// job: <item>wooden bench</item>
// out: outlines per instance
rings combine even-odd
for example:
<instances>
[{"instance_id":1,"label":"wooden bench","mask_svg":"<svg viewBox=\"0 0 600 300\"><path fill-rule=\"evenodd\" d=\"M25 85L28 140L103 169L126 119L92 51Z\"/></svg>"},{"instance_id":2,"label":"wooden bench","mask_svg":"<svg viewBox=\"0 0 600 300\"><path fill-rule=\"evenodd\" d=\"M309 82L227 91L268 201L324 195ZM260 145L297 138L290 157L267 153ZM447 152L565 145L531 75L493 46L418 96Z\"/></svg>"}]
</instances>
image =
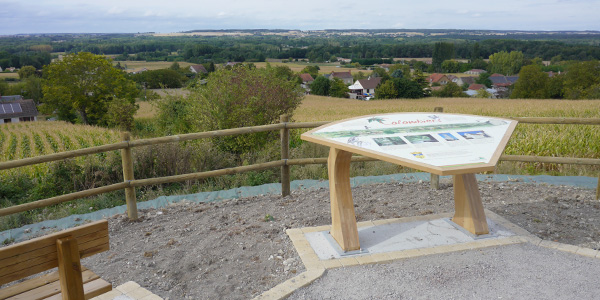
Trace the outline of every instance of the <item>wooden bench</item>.
<instances>
[{"instance_id":1,"label":"wooden bench","mask_svg":"<svg viewBox=\"0 0 600 300\"><path fill-rule=\"evenodd\" d=\"M15 284L0 290L0 299L72 299L76 300L89 299L112 290L112 285L91 271L81 267L80 259L109 250L108 221L102 220L9 246L0 249L0 286L57 267L57 271Z\"/></svg>"}]
</instances>

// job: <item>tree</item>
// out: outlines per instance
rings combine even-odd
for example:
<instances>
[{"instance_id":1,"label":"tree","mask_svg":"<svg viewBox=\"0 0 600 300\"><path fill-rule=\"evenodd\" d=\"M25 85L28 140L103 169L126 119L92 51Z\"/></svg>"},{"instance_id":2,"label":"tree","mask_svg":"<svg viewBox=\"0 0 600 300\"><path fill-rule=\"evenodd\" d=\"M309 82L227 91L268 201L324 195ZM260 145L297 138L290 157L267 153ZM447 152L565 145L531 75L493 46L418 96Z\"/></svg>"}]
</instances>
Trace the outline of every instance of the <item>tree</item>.
<instances>
[{"instance_id":1,"label":"tree","mask_svg":"<svg viewBox=\"0 0 600 300\"><path fill-rule=\"evenodd\" d=\"M60 119L75 122L77 118L84 124L90 124L103 125L107 124L106 114L109 103L118 97L133 103L138 92L134 82L126 78L124 73L112 66L111 62L103 57L86 52L80 52L76 54L68 54L61 59L44 67L42 86L44 97L42 109L45 113L57 112Z\"/></svg>"},{"instance_id":2,"label":"tree","mask_svg":"<svg viewBox=\"0 0 600 300\"><path fill-rule=\"evenodd\" d=\"M477 98L491 98L492 96L493 95L486 90L484 89L478 89L475 96Z\"/></svg>"},{"instance_id":3,"label":"tree","mask_svg":"<svg viewBox=\"0 0 600 300\"><path fill-rule=\"evenodd\" d=\"M303 69L302 69L300 73L307 73L311 75L311 77L315 78L316 79L319 75L319 73L320 67L316 65L312 66L307 66Z\"/></svg>"},{"instance_id":4,"label":"tree","mask_svg":"<svg viewBox=\"0 0 600 300\"><path fill-rule=\"evenodd\" d=\"M491 75L490 73L481 73L475 81L475 83L482 84L489 88L493 87L492 86L492 81L489 79Z\"/></svg>"},{"instance_id":5,"label":"tree","mask_svg":"<svg viewBox=\"0 0 600 300\"><path fill-rule=\"evenodd\" d=\"M393 71L390 76L393 78L400 78L404 77L404 73L403 73L402 69L397 69Z\"/></svg>"},{"instance_id":6,"label":"tree","mask_svg":"<svg viewBox=\"0 0 600 300\"><path fill-rule=\"evenodd\" d=\"M410 98L415 99L424 97L424 92L422 86L417 82L409 79L405 78L399 78L393 79L393 83L397 90L397 98Z\"/></svg>"},{"instance_id":7,"label":"tree","mask_svg":"<svg viewBox=\"0 0 600 300\"><path fill-rule=\"evenodd\" d=\"M380 84L377 90L377 94L376 95L377 99L394 99L398 98L398 90L394 84L394 80L389 80L384 83Z\"/></svg>"},{"instance_id":8,"label":"tree","mask_svg":"<svg viewBox=\"0 0 600 300\"><path fill-rule=\"evenodd\" d=\"M178 62L173 62L169 68L169 69L177 71L180 71L181 67L180 69L180 66Z\"/></svg>"},{"instance_id":9,"label":"tree","mask_svg":"<svg viewBox=\"0 0 600 300\"><path fill-rule=\"evenodd\" d=\"M522 67L522 68L519 74L519 78L516 82L510 97L514 99L518 98L529 99L527 98L540 99L544 99L548 97L547 90L546 90L549 80L548 75L542 71L539 65L530 65Z\"/></svg>"},{"instance_id":10,"label":"tree","mask_svg":"<svg viewBox=\"0 0 600 300\"><path fill-rule=\"evenodd\" d=\"M446 60L442 62L441 67L441 68L443 72L452 73L458 73L460 67L458 62L454 60Z\"/></svg>"},{"instance_id":11,"label":"tree","mask_svg":"<svg viewBox=\"0 0 600 300\"><path fill-rule=\"evenodd\" d=\"M598 88L600 87L600 61L586 61L584 62L577 62L568 66L564 81L564 97L568 99L594 99L597 95Z\"/></svg>"},{"instance_id":12,"label":"tree","mask_svg":"<svg viewBox=\"0 0 600 300\"><path fill-rule=\"evenodd\" d=\"M349 98L348 94L349 90L347 85L342 80L338 78L334 78L330 83L329 94L332 97L345 98ZM311 88L312 90L312 86L311 84Z\"/></svg>"},{"instance_id":13,"label":"tree","mask_svg":"<svg viewBox=\"0 0 600 300\"><path fill-rule=\"evenodd\" d=\"M118 128L125 131L130 131L133 129L134 121L134 116L139 107L135 102L132 102L126 99L116 98L108 104L107 114L106 121L107 125Z\"/></svg>"},{"instance_id":14,"label":"tree","mask_svg":"<svg viewBox=\"0 0 600 300\"><path fill-rule=\"evenodd\" d=\"M172 69L159 69L157 70L150 70L136 74L131 76L133 80L138 83L145 83L147 88L151 89L170 88L178 88L182 87L184 79L187 80L187 77L176 71Z\"/></svg>"},{"instance_id":15,"label":"tree","mask_svg":"<svg viewBox=\"0 0 600 300\"><path fill-rule=\"evenodd\" d=\"M24 85L25 89L25 94L24 96L30 99L33 99L36 104L39 104L43 97L42 88L42 79L36 76L32 76L25 79Z\"/></svg>"},{"instance_id":16,"label":"tree","mask_svg":"<svg viewBox=\"0 0 600 300\"><path fill-rule=\"evenodd\" d=\"M202 85L191 90L186 103L190 104L189 114L186 118L191 124L192 130L207 131L270 124L279 121L280 115L285 114L292 114L294 110L301 102L303 95L303 91L295 81L289 81L275 75L272 69L257 68L251 69L244 66L237 66L231 69L224 69L218 70L211 74L206 85ZM221 150L239 154L258 148L264 145L270 140L278 138L278 133L263 132L249 135L241 135L219 138L214 141Z\"/></svg>"},{"instance_id":17,"label":"tree","mask_svg":"<svg viewBox=\"0 0 600 300\"><path fill-rule=\"evenodd\" d=\"M462 88L455 83L454 82L450 82L445 85L444 86L441 90L433 92L433 96L440 97L464 97L465 95L463 92Z\"/></svg>"},{"instance_id":18,"label":"tree","mask_svg":"<svg viewBox=\"0 0 600 300\"><path fill-rule=\"evenodd\" d=\"M19 78L22 80L30 77L35 75L36 71L36 68L32 66L23 66L18 72Z\"/></svg>"},{"instance_id":19,"label":"tree","mask_svg":"<svg viewBox=\"0 0 600 300\"><path fill-rule=\"evenodd\" d=\"M443 61L451 59L454 57L454 44L450 43L442 42L435 43L432 58L432 66L435 72L442 72L442 66Z\"/></svg>"},{"instance_id":20,"label":"tree","mask_svg":"<svg viewBox=\"0 0 600 300\"><path fill-rule=\"evenodd\" d=\"M311 84L310 89L311 87L311 94L325 96L329 95L329 91L331 83L331 81L323 76L319 76L315 78L315 79Z\"/></svg>"},{"instance_id":21,"label":"tree","mask_svg":"<svg viewBox=\"0 0 600 300\"><path fill-rule=\"evenodd\" d=\"M382 82L383 82L387 81L390 77L390 76L384 68L376 67L372 72L371 76L376 77L378 77L382 78Z\"/></svg>"},{"instance_id":22,"label":"tree","mask_svg":"<svg viewBox=\"0 0 600 300\"><path fill-rule=\"evenodd\" d=\"M505 51L503 51L496 53L492 54L489 58L488 71L491 73L497 73L505 75L510 75L517 74L520 70L524 63L524 57L522 51L512 51L509 53Z\"/></svg>"}]
</instances>

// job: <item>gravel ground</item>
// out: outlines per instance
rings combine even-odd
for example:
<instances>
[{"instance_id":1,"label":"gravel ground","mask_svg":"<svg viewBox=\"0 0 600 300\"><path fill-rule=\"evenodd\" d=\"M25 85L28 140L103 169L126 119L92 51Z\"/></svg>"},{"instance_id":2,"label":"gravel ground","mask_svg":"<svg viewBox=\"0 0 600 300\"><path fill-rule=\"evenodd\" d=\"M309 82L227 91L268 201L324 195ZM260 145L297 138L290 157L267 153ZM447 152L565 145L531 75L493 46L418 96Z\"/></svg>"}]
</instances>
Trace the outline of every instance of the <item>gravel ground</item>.
<instances>
[{"instance_id":1,"label":"gravel ground","mask_svg":"<svg viewBox=\"0 0 600 300\"><path fill-rule=\"evenodd\" d=\"M574 255L551 249L542 248L529 244L518 244L506 246L427 256L380 265L370 265L330 270L308 287L296 291L288 300L312 299L472 299L597 299L600 292L597 276L600 272L600 260L592 258Z\"/></svg>"},{"instance_id":2,"label":"gravel ground","mask_svg":"<svg viewBox=\"0 0 600 300\"><path fill-rule=\"evenodd\" d=\"M301 261L285 233L286 229L330 224L328 189L294 191L287 197L269 195L212 203L177 203L162 209L142 210L140 220L131 222L122 214L109 219L111 250L85 259L83 264L116 286L131 280L165 299L249 299L304 271ZM600 245L600 203L595 200L595 191L571 187L513 183L481 183L480 189L484 206L543 239L598 249ZM428 182L407 184L395 183L364 185L353 189L357 220L361 221L449 212L453 211L453 190L450 184L442 184L441 190L430 190ZM452 269L429 261L429 257L417 260L428 266L432 273L447 276L439 279L435 276L429 278L434 283L420 282L415 285L444 284L443 278L452 277ZM384 266L381 272L397 272L396 265ZM399 298L422 298L420 293L412 295L400 294ZM495 255L493 249L484 251L482 255ZM485 260L475 265L485 267ZM547 258L557 254L541 254ZM514 295L507 292L503 294L510 298ZM457 254L457 264L463 254ZM368 266L364 268L378 268L382 266ZM301 299L314 299L308 295ZM516 268L525 273L528 269ZM429 298L440 298L432 294ZM538 272L547 272L542 268Z\"/></svg>"}]
</instances>

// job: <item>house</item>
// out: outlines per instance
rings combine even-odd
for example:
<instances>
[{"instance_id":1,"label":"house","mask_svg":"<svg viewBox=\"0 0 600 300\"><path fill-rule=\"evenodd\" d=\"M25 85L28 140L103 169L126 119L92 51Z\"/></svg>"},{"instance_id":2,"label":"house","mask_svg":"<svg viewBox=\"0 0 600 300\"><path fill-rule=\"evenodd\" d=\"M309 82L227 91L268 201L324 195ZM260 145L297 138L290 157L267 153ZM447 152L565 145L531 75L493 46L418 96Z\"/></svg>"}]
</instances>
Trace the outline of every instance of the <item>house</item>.
<instances>
[{"instance_id":1,"label":"house","mask_svg":"<svg viewBox=\"0 0 600 300\"><path fill-rule=\"evenodd\" d=\"M201 73L204 74L208 73L208 72L204 66L200 64L201 65L191 65L189 68L192 73L196 73L197 74Z\"/></svg>"},{"instance_id":2,"label":"house","mask_svg":"<svg viewBox=\"0 0 600 300\"><path fill-rule=\"evenodd\" d=\"M458 85L458 86L462 86L464 83L461 77L460 77L453 75L447 75L447 77L449 81L454 83Z\"/></svg>"},{"instance_id":3,"label":"house","mask_svg":"<svg viewBox=\"0 0 600 300\"><path fill-rule=\"evenodd\" d=\"M394 65L390 64L379 64L379 67L383 68L386 72L389 72L391 67Z\"/></svg>"},{"instance_id":4,"label":"house","mask_svg":"<svg viewBox=\"0 0 600 300\"><path fill-rule=\"evenodd\" d=\"M347 64L351 63L352 59L345 58L339 57L337 57L338 62L342 63Z\"/></svg>"},{"instance_id":5,"label":"house","mask_svg":"<svg viewBox=\"0 0 600 300\"><path fill-rule=\"evenodd\" d=\"M475 83L476 78L474 77L470 76L468 77L461 77L462 84L461 85L461 86L465 84L470 85L474 83Z\"/></svg>"},{"instance_id":6,"label":"house","mask_svg":"<svg viewBox=\"0 0 600 300\"><path fill-rule=\"evenodd\" d=\"M7 101L0 102L0 124L7 123L14 123L32 121L37 121L37 117L38 113L35 103L32 99L25 99L27 100Z\"/></svg>"},{"instance_id":7,"label":"house","mask_svg":"<svg viewBox=\"0 0 600 300\"><path fill-rule=\"evenodd\" d=\"M499 90L498 90L494 88L486 88L486 86L482 84L476 84L476 83L470 85L467 91L463 92L466 94L471 97L475 97L476 96L478 91L483 89L484 90L490 94L491 96L490 98L494 99L498 98L499 94Z\"/></svg>"},{"instance_id":8,"label":"house","mask_svg":"<svg viewBox=\"0 0 600 300\"><path fill-rule=\"evenodd\" d=\"M241 64L241 62L228 62L223 65L226 67L233 67L239 64Z\"/></svg>"},{"instance_id":9,"label":"house","mask_svg":"<svg viewBox=\"0 0 600 300\"><path fill-rule=\"evenodd\" d=\"M483 73L486 73L487 71L480 69L471 69L471 70L464 72L465 74L474 75L479 75Z\"/></svg>"},{"instance_id":10,"label":"house","mask_svg":"<svg viewBox=\"0 0 600 300\"><path fill-rule=\"evenodd\" d=\"M472 84L468 87L468 90L472 90L476 91L481 89L485 89L486 87L485 85L481 84L474 83Z\"/></svg>"},{"instance_id":11,"label":"house","mask_svg":"<svg viewBox=\"0 0 600 300\"><path fill-rule=\"evenodd\" d=\"M342 80L345 84L350 85L351 85L353 81L353 77L352 75L349 71L347 72L338 72L332 71L334 72L331 72L329 79L333 80L333 78L338 78Z\"/></svg>"},{"instance_id":12,"label":"house","mask_svg":"<svg viewBox=\"0 0 600 300\"><path fill-rule=\"evenodd\" d=\"M377 86L381 83L381 77L368 77L370 78L357 80L354 84L348 87L350 91L349 94L351 99L370 99L376 96L376 90Z\"/></svg>"},{"instance_id":13,"label":"house","mask_svg":"<svg viewBox=\"0 0 600 300\"><path fill-rule=\"evenodd\" d=\"M12 95L8 96L0 96L0 103L3 102L14 101L23 100L23 96L19 95Z\"/></svg>"},{"instance_id":14,"label":"house","mask_svg":"<svg viewBox=\"0 0 600 300\"><path fill-rule=\"evenodd\" d=\"M489 77L489 78L495 88L502 87L507 87L511 85L512 83L507 80L506 76L499 74L494 74Z\"/></svg>"},{"instance_id":15,"label":"house","mask_svg":"<svg viewBox=\"0 0 600 300\"><path fill-rule=\"evenodd\" d=\"M1 66L0 68L0 72L3 72L3 70Z\"/></svg>"},{"instance_id":16,"label":"house","mask_svg":"<svg viewBox=\"0 0 600 300\"><path fill-rule=\"evenodd\" d=\"M307 94L310 93L310 83L311 85L314 80L313 78L310 74L306 73L304 73L299 75L302 81L301 87L305 89Z\"/></svg>"},{"instance_id":17,"label":"house","mask_svg":"<svg viewBox=\"0 0 600 300\"><path fill-rule=\"evenodd\" d=\"M516 83L516 81L517 81L519 77L518 75L513 75L515 76L506 76L507 81L508 81L512 84Z\"/></svg>"},{"instance_id":18,"label":"house","mask_svg":"<svg viewBox=\"0 0 600 300\"><path fill-rule=\"evenodd\" d=\"M448 83L450 81L446 75L438 73L432 73L427 79L430 85L434 83L439 83L440 85L444 85Z\"/></svg>"},{"instance_id":19,"label":"house","mask_svg":"<svg viewBox=\"0 0 600 300\"><path fill-rule=\"evenodd\" d=\"M139 74L143 72L147 71L147 68L141 68L139 69L133 69L135 70L131 71L131 74Z\"/></svg>"}]
</instances>

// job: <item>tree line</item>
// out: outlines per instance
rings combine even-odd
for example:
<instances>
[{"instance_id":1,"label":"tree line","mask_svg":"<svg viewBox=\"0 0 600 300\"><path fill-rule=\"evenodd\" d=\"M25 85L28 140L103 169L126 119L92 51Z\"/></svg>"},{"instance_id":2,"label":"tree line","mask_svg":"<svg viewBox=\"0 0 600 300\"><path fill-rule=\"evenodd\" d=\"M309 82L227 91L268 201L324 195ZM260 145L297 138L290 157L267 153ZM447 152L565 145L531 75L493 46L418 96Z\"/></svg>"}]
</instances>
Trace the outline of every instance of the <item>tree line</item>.
<instances>
[{"instance_id":1,"label":"tree line","mask_svg":"<svg viewBox=\"0 0 600 300\"><path fill-rule=\"evenodd\" d=\"M186 61L200 63L211 61L216 63L228 61L251 62L263 61L267 58L292 59L305 59L311 62L325 62L340 57L352 59L364 65L369 64L366 60L389 59L395 57L437 57L448 49L439 52L441 46L452 45L452 58L465 59L486 58L495 53L502 51L521 51L526 59L538 57L546 61L558 56L565 60L585 60L600 59L600 50L597 37L593 36L586 40L573 35L572 39L552 40L529 40L492 38L483 40L481 36L448 36L442 41L433 38L401 39L390 37L361 37L351 36L315 37L259 36L235 37L174 37L140 36L129 34L108 34L104 35L46 35L27 37L8 37L0 38L0 67L19 67L27 65L35 66L48 64L51 58L50 52L62 52L66 53L89 52L94 54L115 55L121 60L174 61Z\"/></svg>"}]
</instances>

